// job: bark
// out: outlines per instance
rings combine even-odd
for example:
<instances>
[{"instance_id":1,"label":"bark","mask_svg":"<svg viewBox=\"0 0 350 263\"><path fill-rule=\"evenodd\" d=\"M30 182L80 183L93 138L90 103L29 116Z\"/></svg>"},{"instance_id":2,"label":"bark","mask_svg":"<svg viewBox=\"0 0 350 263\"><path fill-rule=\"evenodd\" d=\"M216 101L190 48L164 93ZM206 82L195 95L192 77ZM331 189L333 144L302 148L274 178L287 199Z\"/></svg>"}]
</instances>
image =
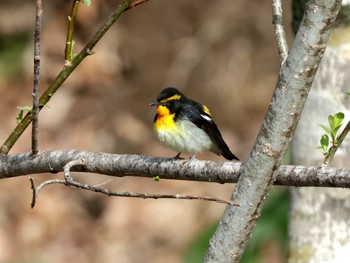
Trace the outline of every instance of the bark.
<instances>
[{"instance_id":1,"label":"bark","mask_svg":"<svg viewBox=\"0 0 350 263\"><path fill-rule=\"evenodd\" d=\"M348 189L340 189L326 188L322 189L312 188L293 188L291 192L291 204L289 230L289 262L315 262L319 263L326 262L348 262L350 247L350 234L349 230L350 222L350 193ZM318 124L328 124L327 116L339 112L344 112L346 117L344 126L349 119L350 113L349 105L350 97L344 92L349 91L350 75L350 60L349 27L343 26L334 31L330 40L311 92L306 103L304 111L294 138L292 150L293 162L305 165L317 165L321 164L323 157L320 151L316 150L323 132ZM335 167L349 167L350 162L349 158L350 150L349 140L347 137L338 151L331 165Z\"/></svg>"},{"instance_id":2,"label":"bark","mask_svg":"<svg viewBox=\"0 0 350 263\"><path fill-rule=\"evenodd\" d=\"M218 162L194 160L176 160L158 157L150 157L135 155L124 155L96 152L72 150L48 151L34 156L30 153L5 156L0 156L0 179L9 178L26 175L44 173L57 173L62 172L66 164L75 160L84 159L84 166L73 166L70 171L81 172L86 172L119 177L130 176L135 176L152 178L158 176L162 179L169 179L199 181L224 184L237 182L242 164L239 162ZM324 187L328 186L337 187L350 187L350 170L321 167L282 166L277 170L276 185L295 186L317 186Z\"/></svg>"}]
</instances>

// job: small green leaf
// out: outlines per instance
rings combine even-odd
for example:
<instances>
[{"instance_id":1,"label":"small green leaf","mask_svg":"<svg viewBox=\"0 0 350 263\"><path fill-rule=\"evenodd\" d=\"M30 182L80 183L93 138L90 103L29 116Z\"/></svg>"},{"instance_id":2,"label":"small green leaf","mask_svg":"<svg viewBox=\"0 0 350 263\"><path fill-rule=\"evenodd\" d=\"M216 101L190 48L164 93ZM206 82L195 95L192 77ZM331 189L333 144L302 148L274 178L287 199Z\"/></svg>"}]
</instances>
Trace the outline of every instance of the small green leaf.
<instances>
[{"instance_id":1,"label":"small green leaf","mask_svg":"<svg viewBox=\"0 0 350 263\"><path fill-rule=\"evenodd\" d=\"M153 181L158 182L160 181L160 177L158 176L154 176L153 179Z\"/></svg>"},{"instance_id":2,"label":"small green leaf","mask_svg":"<svg viewBox=\"0 0 350 263\"><path fill-rule=\"evenodd\" d=\"M334 115L334 124L335 128L339 126L339 127L341 126L344 119L344 113L340 112Z\"/></svg>"},{"instance_id":3,"label":"small green leaf","mask_svg":"<svg viewBox=\"0 0 350 263\"><path fill-rule=\"evenodd\" d=\"M90 6L91 4L91 0L82 0L82 1L85 5Z\"/></svg>"},{"instance_id":4,"label":"small green leaf","mask_svg":"<svg viewBox=\"0 0 350 263\"><path fill-rule=\"evenodd\" d=\"M32 107L30 106L17 106L18 109L22 111L31 111L32 109Z\"/></svg>"},{"instance_id":5,"label":"small green leaf","mask_svg":"<svg viewBox=\"0 0 350 263\"><path fill-rule=\"evenodd\" d=\"M325 125L319 124L320 128L321 126L325 132L329 135L333 134L332 133L331 130L324 126Z\"/></svg>"},{"instance_id":6,"label":"small green leaf","mask_svg":"<svg viewBox=\"0 0 350 263\"><path fill-rule=\"evenodd\" d=\"M19 114L16 116L16 121L18 125L22 120L23 118L23 110L20 110Z\"/></svg>"},{"instance_id":7,"label":"small green leaf","mask_svg":"<svg viewBox=\"0 0 350 263\"><path fill-rule=\"evenodd\" d=\"M324 149L324 147L328 148L329 144L329 136L326 134L322 135L322 136L320 140L320 143L323 149Z\"/></svg>"},{"instance_id":8,"label":"small green leaf","mask_svg":"<svg viewBox=\"0 0 350 263\"><path fill-rule=\"evenodd\" d=\"M32 107L28 106L22 106L24 107L17 106L17 107L20 111L18 115L16 117L16 121L18 125L22 120L23 118L23 116L24 111L30 111L28 112L32 111Z\"/></svg>"},{"instance_id":9,"label":"small green leaf","mask_svg":"<svg viewBox=\"0 0 350 263\"><path fill-rule=\"evenodd\" d=\"M350 92L346 92L347 95L350 95Z\"/></svg>"},{"instance_id":10,"label":"small green leaf","mask_svg":"<svg viewBox=\"0 0 350 263\"><path fill-rule=\"evenodd\" d=\"M333 131L334 136L335 138L339 129L342 125L341 123L339 126L335 127Z\"/></svg>"},{"instance_id":11,"label":"small green leaf","mask_svg":"<svg viewBox=\"0 0 350 263\"><path fill-rule=\"evenodd\" d=\"M334 129L334 117L331 115L329 115L328 118L329 126L331 129L332 132Z\"/></svg>"}]
</instances>

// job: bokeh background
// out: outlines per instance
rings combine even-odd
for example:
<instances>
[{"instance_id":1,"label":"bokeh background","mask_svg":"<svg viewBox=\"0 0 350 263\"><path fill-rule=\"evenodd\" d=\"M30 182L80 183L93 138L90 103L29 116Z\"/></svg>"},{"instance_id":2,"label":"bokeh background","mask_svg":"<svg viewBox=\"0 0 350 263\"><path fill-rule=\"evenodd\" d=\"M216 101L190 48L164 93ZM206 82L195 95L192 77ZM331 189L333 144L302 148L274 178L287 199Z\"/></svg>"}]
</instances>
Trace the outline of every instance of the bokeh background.
<instances>
[{"instance_id":1,"label":"bokeh background","mask_svg":"<svg viewBox=\"0 0 350 263\"><path fill-rule=\"evenodd\" d=\"M125 13L94 49L96 53L85 60L69 78L40 114L40 150L73 149L172 157L177 153L163 147L153 135L152 123L155 112L149 105L166 85L178 87L189 97L206 104L212 111L214 118L231 150L244 162L252 148L272 95L279 71L279 59L274 36L271 11L271 1L220 0L215 1L153 0ZM0 181L0 262L48 262L52 263L71 262L117 262L126 263L147 262L158 263L199 262L225 206L221 204L200 201L152 200L113 198L60 186L50 186L41 191L36 208L30 209L31 191L27 176ZM16 125L17 106L31 105L33 59L34 1L2 0L0 4L0 89L2 100L0 107L0 140L4 141ZM270 197L242 262L286 262L285 240L286 236L287 194L283 188L276 187ZM41 91L47 87L63 67L67 20L73 1L43 1L42 55L41 60ZM228 199L235 186L202 183L144 179L131 177L115 178L90 174L74 174L75 178L94 185L100 184L114 191L129 191L147 193L175 193L212 196ZM77 54L120 1L93 0L90 7L81 4L78 13L75 37L75 49ZM12 149L11 154L30 151L30 128ZM290 1L283 1L285 22L289 43L293 37L290 28ZM63 175L42 174L33 176L37 184L46 179L59 178ZM196 155L197 159L225 160L210 153Z\"/></svg>"}]
</instances>

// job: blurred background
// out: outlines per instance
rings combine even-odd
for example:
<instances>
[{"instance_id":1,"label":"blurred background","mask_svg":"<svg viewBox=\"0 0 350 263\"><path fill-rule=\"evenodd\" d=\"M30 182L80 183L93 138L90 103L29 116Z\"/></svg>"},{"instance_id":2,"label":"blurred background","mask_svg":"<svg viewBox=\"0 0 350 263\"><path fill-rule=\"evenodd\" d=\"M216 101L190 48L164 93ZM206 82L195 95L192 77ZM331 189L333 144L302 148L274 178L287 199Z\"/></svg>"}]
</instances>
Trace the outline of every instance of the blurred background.
<instances>
[{"instance_id":1,"label":"blurred background","mask_svg":"<svg viewBox=\"0 0 350 263\"><path fill-rule=\"evenodd\" d=\"M108 152L173 157L176 153L162 146L153 135L152 123L155 112L149 105L163 88L170 86L178 87L189 97L205 104L210 108L215 120L232 152L244 162L252 148L272 95L279 72L279 59L274 36L270 1L220 0L216 1L153 0L123 14L117 22L94 49L95 53L84 60L40 113L40 147L41 151L70 148ZM208 240L225 208L222 204L198 201L154 200L111 198L94 193L80 191L57 185L45 188L40 194L36 208L30 209L31 191L27 176L0 181L0 263L48 262L52 263L71 262L118 262L125 263L148 262L157 263L200 262L208 244ZM3 143L16 125L17 106L32 105L33 59L34 1L2 0L0 4L0 91L2 95L0 122L0 139ZM286 262L286 226L288 195L282 187L275 187L259 221L242 262ZM63 67L67 22L73 1L43 1L42 53L41 60L41 91L45 90ZM174 193L211 196L228 199L235 186L202 183L144 179L131 177L115 178L90 174L74 174L75 179L94 185L100 184L114 191L129 191L147 193ZM93 0L90 7L81 4L78 12L75 36L75 50L77 54L121 1ZM9 154L30 151L30 130L28 129ZM284 1L284 17L289 43L293 37L291 31L290 1ZM46 179L61 178L62 174L33 175L37 184ZM225 161L222 157L209 153L197 154L198 159Z\"/></svg>"}]
</instances>

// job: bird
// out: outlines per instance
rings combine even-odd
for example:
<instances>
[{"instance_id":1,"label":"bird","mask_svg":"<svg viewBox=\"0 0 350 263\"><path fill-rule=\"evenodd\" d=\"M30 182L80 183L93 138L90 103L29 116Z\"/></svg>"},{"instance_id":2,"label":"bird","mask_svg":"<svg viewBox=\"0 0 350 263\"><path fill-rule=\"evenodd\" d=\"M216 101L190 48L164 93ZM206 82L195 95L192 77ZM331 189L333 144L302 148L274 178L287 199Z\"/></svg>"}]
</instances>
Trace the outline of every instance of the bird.
<instances>
[{"instance_id":1,"label":"bird","mask_svg":"<svg viewBox=\"0 0 350 263\"><path fill-rule=\"evenodd\" d=\"M181 158L180 153L186 153L193 154L192 158L195 158L195 154L207 150L225 158L228 160L240 160L230 150L223 138L217 126L213 120L212 115L208 107L198 102L188 98L176 88L172 87L168 87L159 93L156 101L149 104L151 106L155 106L157 112L154 118L153 124L156 135L162 144L178 152L174 158Z\"/></svg>"}]
</instances>

